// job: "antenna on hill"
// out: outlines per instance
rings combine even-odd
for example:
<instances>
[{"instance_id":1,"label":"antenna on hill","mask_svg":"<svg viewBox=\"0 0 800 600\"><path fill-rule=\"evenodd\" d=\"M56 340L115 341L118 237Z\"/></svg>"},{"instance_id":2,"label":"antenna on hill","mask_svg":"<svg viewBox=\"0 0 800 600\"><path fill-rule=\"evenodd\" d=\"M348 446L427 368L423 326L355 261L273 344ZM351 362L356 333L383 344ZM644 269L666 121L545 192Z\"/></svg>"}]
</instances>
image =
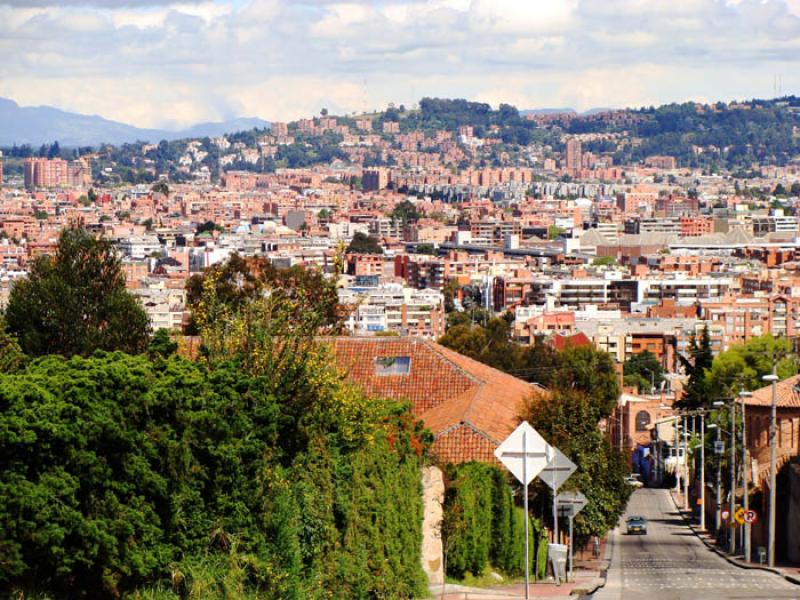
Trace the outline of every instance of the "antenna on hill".
<instances>
[{"instance_id":1,"label":"antenna on hill","mask_svg":"<svg viewBox=\"0 0 800 600\"><path fill-rule=\"evenodd\" d=\"M367 95L367 82L366 78L364 78L363 83L363 107L362 114L367 114L368 112Z\"/></svg>"}]
</instances>

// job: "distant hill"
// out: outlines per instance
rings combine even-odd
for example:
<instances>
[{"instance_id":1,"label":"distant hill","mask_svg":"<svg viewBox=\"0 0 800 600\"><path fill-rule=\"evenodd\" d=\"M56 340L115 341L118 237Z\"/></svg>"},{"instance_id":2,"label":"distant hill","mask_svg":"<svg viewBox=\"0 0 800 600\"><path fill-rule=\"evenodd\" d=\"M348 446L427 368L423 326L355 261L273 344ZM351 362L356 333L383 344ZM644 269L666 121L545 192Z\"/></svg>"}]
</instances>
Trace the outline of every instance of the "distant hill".
<instances>
[{"instance_id":1,"label":"distant hill","mask_svg":"<svg viewBox=\"0 0 800 600\"><path fill-rule=\"evenodd\" d=\"M0 146L29 144L37 146L58 141L62 147L95 146L105 143L117 145L129 142L141 141L154 142L194 137L216 136L232 132L268 127L270 123L259 118L239 118L223 122L198 124L190 128L176 131L139 128L93 115L72 113L48 106L22 107L12 100L0 98Z\"/></svg>"},{"instance_id":2,"label":"distant hill","mask_svg":"<svg viewBox=\"0 0 800 600\"><path fill-rule=\"evenodd\" d=\"M572 108L547 108L525 109L519 111L521 115L538 115L559 114L568 113L587 116L611 111L615 109L598 107L589 109L580 113L576 110Z\"/></svg>"}]
</instances>

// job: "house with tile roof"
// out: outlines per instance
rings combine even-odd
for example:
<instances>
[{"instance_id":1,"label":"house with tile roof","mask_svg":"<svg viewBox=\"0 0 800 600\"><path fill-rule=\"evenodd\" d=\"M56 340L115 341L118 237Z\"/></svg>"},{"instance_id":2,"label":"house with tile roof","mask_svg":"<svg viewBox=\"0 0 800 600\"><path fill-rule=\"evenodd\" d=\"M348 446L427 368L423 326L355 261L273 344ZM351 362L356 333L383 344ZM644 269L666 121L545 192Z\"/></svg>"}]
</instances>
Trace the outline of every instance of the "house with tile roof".
<instances>
[{"instance_id":1,"label":"house with tile roof","mask_svg":"<svg viewBox=\"0 0 800 600\"><path fill-rule=\"evenodd\" d=\"M545 389L494 369L431 341L418 338L378 337L339 337L329 339L336 362L349 379L358 384L370 395L409 401L414 412L434 435L433 450L443 462L461 463L472 460L494 462L494 450L520 422L520 415L526 403L532 396L546 393Z\"/></svg>"},{"instance_id":2,"label":"house with tile roof","mask_svg":"<svg viewBox=\"0 0 800 600\"><path fill-rule=\"evenodd\" d=\"M800 564L800 458L800 375L795 375L776 383L776 462L777 466L776 555L779 560L787 560ZM759 520L752 528L753 548L767 545L768 506L770 475L770 430L772 395L772 385L770 384L753 392L751 397L745 398L746 428L747 446L750 459L748 474L752 487L750 506L758 512Z\"/></svg>"}]
</instances>

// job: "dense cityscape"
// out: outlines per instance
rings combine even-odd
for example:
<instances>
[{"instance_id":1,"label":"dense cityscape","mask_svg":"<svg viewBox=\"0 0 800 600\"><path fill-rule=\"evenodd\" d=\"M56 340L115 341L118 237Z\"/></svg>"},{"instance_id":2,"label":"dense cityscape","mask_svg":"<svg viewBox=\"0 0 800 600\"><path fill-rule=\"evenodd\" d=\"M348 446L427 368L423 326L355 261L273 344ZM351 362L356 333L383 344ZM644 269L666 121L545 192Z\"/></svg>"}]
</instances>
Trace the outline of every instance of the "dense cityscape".
<instances>
[{"instance_id":1,"label":"dense cityscape","mask_svg":"<svg viewBox=\"0 0 800 600\"><path fill-rule=\"evenodd\" d=\"M666 8L559 3L546 9L520 2L291 3L261 0L0 1L0 28L9 59L0 72L0 103L0 596L22 600L399 600L800 598L800 98L792 75L770 74L773 94L754 93L760 70L794 64L800 7L790 1L692 3ZM281 119L240 116L255 106ZM743 41L736 49L717 29Z\"/></svg>"}]
</instances>

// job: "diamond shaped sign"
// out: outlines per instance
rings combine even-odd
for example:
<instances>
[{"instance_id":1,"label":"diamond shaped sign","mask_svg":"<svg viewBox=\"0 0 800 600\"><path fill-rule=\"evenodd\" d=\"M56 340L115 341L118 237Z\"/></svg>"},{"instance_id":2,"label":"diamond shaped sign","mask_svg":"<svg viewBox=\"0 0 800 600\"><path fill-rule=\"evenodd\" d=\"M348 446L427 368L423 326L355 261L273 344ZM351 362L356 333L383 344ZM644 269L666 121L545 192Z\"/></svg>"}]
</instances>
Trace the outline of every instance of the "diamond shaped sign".
<instances>
[{"instance_id":1,"label":"diamond shaped sign","mask_svg":"<svg viewBox=\"0 0 800 600\"><path fill-rule=\"evenodd\" d=\"M557 448L553 447L554 453L554 457L539 474L541 480L549 486L556 492L570 476L576 471L577 467L572 461Z\"/></svg>"},{"instance_id":2,"label":"diamond shaped sign","mask_svg":"<svg viewBox=\"0 0 800 600\"><path fill-rule=\"evenodd\" d=\"M525 485L529 484L553 458L553 449L527 421L523 421L497 448L494 453L496 457L519 481Z\"/></svg>"},{"instance_id":3,"label":"diamond shaped sign","mask_svg":"<svg viewBox=\"0 0 800 600\"><path fill-rule=\"evenodd\" d=\"M588 499L579 491L569 491L558 494L557 498L557 502L559 510L563 508L573 516L579 513L588 503Z\"/></svg>"}]
</instances>

